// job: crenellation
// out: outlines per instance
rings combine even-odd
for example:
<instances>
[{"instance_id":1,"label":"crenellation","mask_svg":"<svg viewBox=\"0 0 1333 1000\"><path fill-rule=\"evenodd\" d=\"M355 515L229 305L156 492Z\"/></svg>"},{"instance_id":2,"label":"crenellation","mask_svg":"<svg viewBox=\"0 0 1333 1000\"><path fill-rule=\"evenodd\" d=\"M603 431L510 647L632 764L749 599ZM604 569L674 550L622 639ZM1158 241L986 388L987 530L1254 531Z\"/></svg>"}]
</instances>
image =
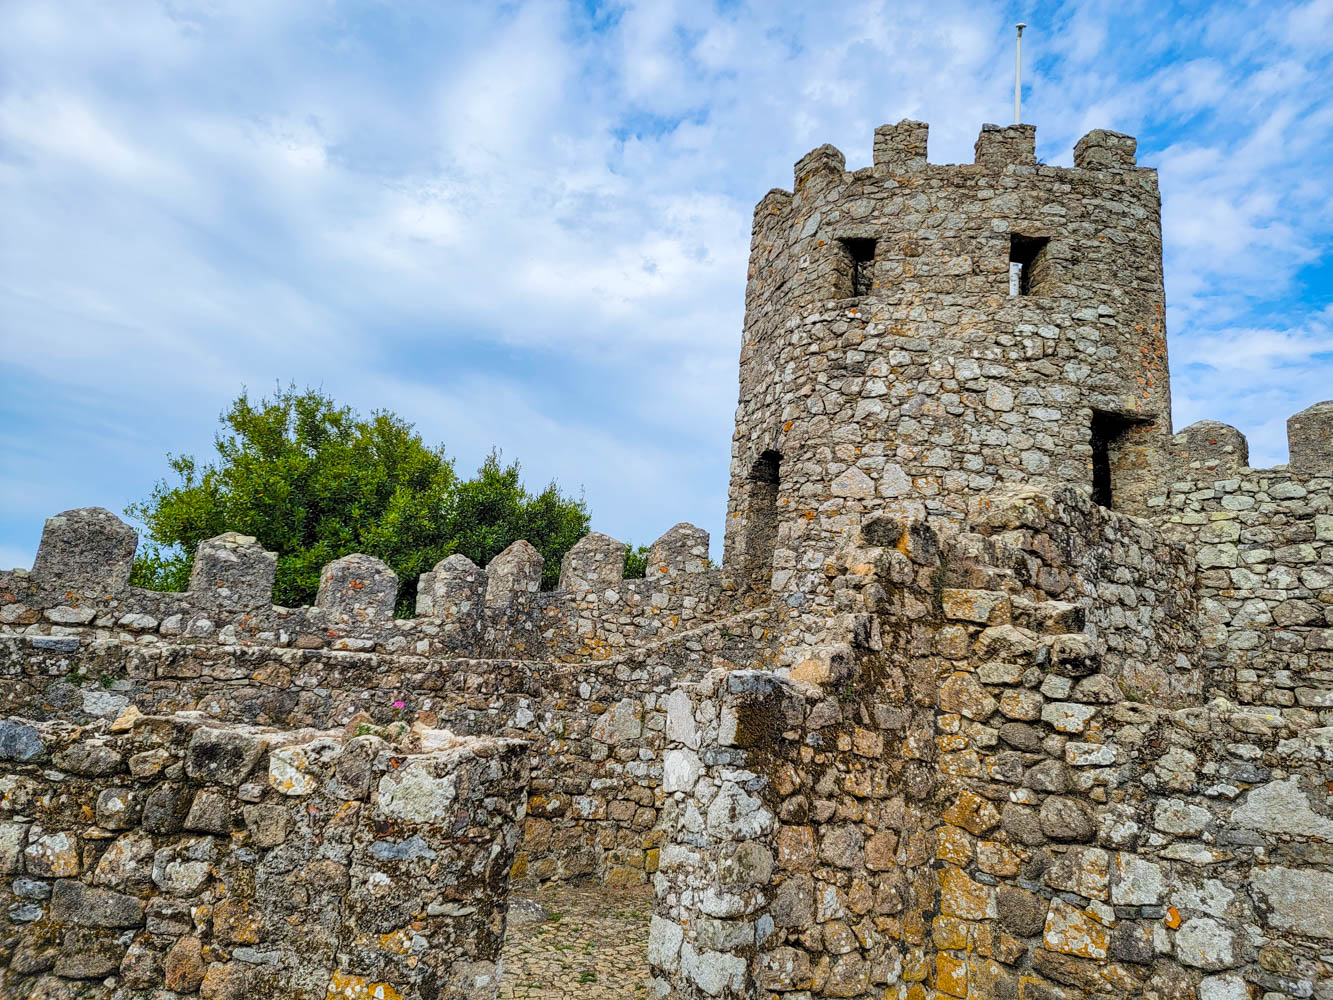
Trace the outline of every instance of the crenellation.
<instances>
[{"instance_id":1,"label":"crenellation","mask_svg":"<svg viewBox=\"0 0 1333 1000\"><path fill-rule=\"evenodd\" d=\"M876 168L882 167L891 175L903 175L917 173L925 169L927 163L928 125L922 122L905 119L893 125L881 125L874 130L873 161Z\"/></svg>"},{"instance_id":2,"label":"crenellation","mask_svg":"<svg viewBox=\"0 0 1333 1000\"><path fill-rule=\"evenodd\" d=\"M1249 464L1248 443L1244 435L1234 427L1215 421L1203 420L1190 425L1172 438L1173 456L1177 463L1184 465L1189 471L1183 474L1199 477L1205 472L1215 472L1217 480L1237 477Z\"/></svg>"},{"instance_id":3,"label":"crenellation","mask_svg":"<svg viewBox=\"0 0 1333 1000\"><path fill-rule=\"evenodd\" d=\"M254 537L234 532L228 532L201 542L196 551L191 570L189 589L191 596L202 603L214 603L237 611L272 606L277 554L265 550Z\"/></svg>"},{"instance_id":4,"label":"crenellation","mask_svg":"<svg viewBox=\"0 0 1333 1000\"><path fill-rule=\"evenodd\" d=\"M1035 144L1035 126L1017 124L1006 126L986 124L982 128L974 147L976 165L1002 169L1010 165L1036 165Z\"/></svg>"},{"instance_id":5,"label":"crenellation","mask_svg":"<svg viewBox=\"0 0 1333 1000\"><path fill-rule=\"evenodd\" d=\"M1091 131L1077 141L1074 151L1074 163L1076 168L1099 169L1123 169L1136 167L1136 156L1137 142L1134 137L1114 131L1097 129Z\"/></svg>"},{"instance_id":6,"label":"crenellation","mask_svg":"<svg viewBox=\"0 0 1333 1000\"><path fill-rule=\"evenodd\" d=\"M615 588L623 581L626 544L601 533L593 532L580 539L562 558L559 587L576 595L600 592Z\"/></svg>"},{"instance_id":7,"label":"crenellation","mask_svg":"<svg viewBox=\"0 0 1333 1000\"><path fill-rule=\"evenodd\" d=\"M794 190L796 198L809 197L805 189L814 179L823 176L840 177L845 170L845 155L831 144L825 144L808 153L794 164Z\"/></svg>"},{"instance_id":8,"label":"crenellation","mask_svg":"<svg viewBox=\"0 0 1333 1000\"><path fill-rule=\"evenodd\" d=\"M398 578L389 565L374 557L358 553L338 558L325 565L321 571L315 607L327 610L341 619L366 622L392 617L398 588Z\"/></svg>"},{"instance_id":9,"label":"crenellation","mask_svg":"<svg viewBox=\"0 0 1333 1000\"><path fill-rule=\"evenodd\" d=\"M488 582L487 574L464 555L456 553L441 560L429 571L421 575L418 581L416 604L417 617L447 621L475 620L480 623Z\"/></svg>"},{"instance_id":10,"label":"crenellation","mask_svg":"<svg viewBox=\"0 0 1333 1000\"><path fill-rule=\"evenodd\" d=\"M494 606L533 595L539 591L542 577L543 557L531 544L523 539L513 543L488 563L485 602L487 606Z\"/></svg>"},{"instance_id":11,"label":"crenellation","mask_svg":"<svg viewBox=\"0 0 1333 1000\"><path fill-rule=\"evenodd\" d=\"M66 511L47 519L32 570L33 579L47 587L90 597L120 593L127 589L137 542L137 533L108 510L97 506Z\"/></svg>"},{"instance_id":12,"label":"crenellation","mask_svg":"<svg viewBox=\"0 0 1333 1000\"><path fill-rule=\"evenodd\" d=\"M1289 453L1289 468L1298 474L1324 476L1333 475L1333 400L1327 400L1313 405L1288 419L1287 430Z\"/></svg>"}]
</instances>

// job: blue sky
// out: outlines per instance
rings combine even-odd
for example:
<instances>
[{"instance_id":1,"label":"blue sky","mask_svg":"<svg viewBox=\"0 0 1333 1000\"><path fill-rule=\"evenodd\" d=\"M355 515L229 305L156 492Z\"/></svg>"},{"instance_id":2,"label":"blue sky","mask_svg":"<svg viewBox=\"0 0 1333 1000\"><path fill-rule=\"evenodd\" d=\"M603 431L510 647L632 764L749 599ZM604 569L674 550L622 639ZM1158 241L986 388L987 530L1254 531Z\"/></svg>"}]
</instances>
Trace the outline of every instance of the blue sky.
<instances>
[{"instance_id":1,"label":"blue sky","mask_svg":"<svg viewBox=\"0 0 1333 1000\"><path fill-rule=\"evenodd\" d=\"M769 187L790 186L792 162L824 141L840 146L852 168L868 164L874 126L907 117L929 121L931 160L968 163L979 125L1011 117L1012 23L1025 19L1025 120L1038 125L1038 155L1068 165L1076 138L1095 126L1136 134L1141 163L1161 170L1175 427L1206 417L1232 422L1249 435L1253 465L1285 462L1286 416L1333 394L1333 168L1333 0L1285 4L1041 3L456 3L90 3L6 0L0 11L0 566L29 565L46 515L78 505L123 509L166 472L166 452L208 454L220 413L243 386L262 393L278 382L317 385L360 409L393 408L470 470L494 444L523 463L529 483L583 487L597 530L645 543L680 519L709 528L720 548L751 208Z\"/></svg>"}]
</instances>

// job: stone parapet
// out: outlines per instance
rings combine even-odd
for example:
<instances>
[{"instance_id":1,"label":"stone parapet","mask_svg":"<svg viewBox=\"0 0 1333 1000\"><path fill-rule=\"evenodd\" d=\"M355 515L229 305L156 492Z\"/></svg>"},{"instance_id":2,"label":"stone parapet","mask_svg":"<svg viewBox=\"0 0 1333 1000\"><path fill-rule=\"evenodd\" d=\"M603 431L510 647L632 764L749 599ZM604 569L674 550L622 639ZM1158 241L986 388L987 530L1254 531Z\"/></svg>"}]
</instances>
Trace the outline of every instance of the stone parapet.
<instances>
[{"instance_id":1,"label":"stone parapet","mask_svg":"<svg viewBox=\"0 0 1333 1000\"><path fill-rule=\"evenodd\" d=\"M495 997L510 868L519 841L528 777L527 746L519 740L459 738L441 730L359 728L367 734L275 730L216 722L199 715L145 716L131 710L114 722L78 727L63 722L0 721L0 866L7 924L0 987L5 996L73 996L129 1000L198 993L214 1000L361 997L424 1000Z\"/></svg>"}]
</instances>

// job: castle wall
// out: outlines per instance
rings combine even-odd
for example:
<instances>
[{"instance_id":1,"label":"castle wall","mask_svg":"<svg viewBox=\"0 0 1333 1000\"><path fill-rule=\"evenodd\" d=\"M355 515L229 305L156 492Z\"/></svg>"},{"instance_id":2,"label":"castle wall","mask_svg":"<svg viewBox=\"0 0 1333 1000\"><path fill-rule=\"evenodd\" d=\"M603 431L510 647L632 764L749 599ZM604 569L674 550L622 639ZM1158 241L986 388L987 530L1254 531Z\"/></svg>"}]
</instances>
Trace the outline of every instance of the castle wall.
<instances>
[{"instance_id":1,"label":"castle wall","mask_svg":"<svg viewBox=\"0 0 1333 1000\"><path fill-rule=\"evenodd\" d=\"M39 718L87 720L114 715L130 703L146 712L201 711L212 717L272 726L342 726L360 718L377 726L420 717L461 734L518 737L533 741L527 838L516 860L517 875L541 879L594 876L614 882L643 882L657 864L664 701L672 685L722 663L762 663L774 640L769 613L763 609L690 631L668 632L662 640L612 657L569 661L443 657L432 624L422 621L362 620L323 609L272 609L243 613L137 590L93 599L34 586L26 575L0 574L0 592L15 599L3 608L12 624L0 627L0 712Z\"/></svg>"},{"instance_id":2,"label":"castle wall","mask_svg":"<svg viewBox=\"0 0 1333 1000\"><path fill-rule=\"evenodd\" d=\"M422 717L460 733L532 738L531 810L524 849L515 860L518 874L540 879L594 876L614 882L644 881L656 865L663 699L673 682L720 662L758 663L773 640L765 610L730 618L718 571L708 566L708 534L686 523L675 526L650 547L646 579L623 580L624 544L598 534L586 536L564 557L560 592L540 593L541 557L527 543L516 543L481 570L459 555L447 558L420 580L417 619L392 618L398 580L384 563L358 554L325 566L315 607L288 609L270 605L276 558L246 536L227 534L199 546L189 593L167 595L128 587L135 533L107 511L85 508L49 520L33 571L0 574L0 708L23 716L92 720L132 704L147 712L201 711L217 718L280 726L340 726L358 718L379 724Z\"/></svg>"},{"instance_id":3,"label":"castle wall","mask_svg":"<svg viewBox=\"0 0 1333 1000\"><path fill-rule=\"evenodd\" d=\"M0 939L0 992L12 997L149 999L195 993L212 1000L379 997L388 1000L494 997L511 865L518 843L527 776L527 747L515 740L463 739L428 731L411 734L416 745L397 746L372 735L272 731L186 716L130 717L111 724L0 722L3 797L0 801L0 900L5 914Z\"/></svg>"},{"instance_id":4,"label":"castle wall","mask_svg":"<svg viewBox=\"0 0 1333 1000\"><path fill-rule=\"evenodd\" d=\"M1194 681L1164 677L1158 690L1135 692L1109 646L1110 631L1081 626L1071 607L1160 602L1162 572L1152 567L1151 525L1099 509L1074 489L1050 498L1021 490L984 501L962 530L941 532L935 550L921 527L872 519L838 560L841 580L876 606L877 624L830 677L797 667L790 678L746 672L710 675L673 693L668 715L663 848L649 955L663 997L925 997L990 998L1111 996L1247 998L1253 989L1272 995L1326 997L1333 975L1326 958L1333 929L1329 731L1306 709L1258 710L1187 698ZM1074 601L1039 598L1030 582L1066 574L1074 537L1118 555L1104 564L1111 588L1136 588L1138 602L1093 590ZM1125 619L1116 629L1138 634L1166 673L1195 674L1188 632L1174 657L1161 621ZM1036 558L1026 579L1015 552Z\"/></svg>"},{"instance_id":5,"label":"castle wall","mask_svg":"<svg viewBox=\"0 0 1333 1000\"><path fill-rule=\"evenodd\" d=\"M1134 166L1132 138L1093 132L1080 145L1074 169L1036 164L1030 126L983 130L974 165L939 166L925 162L925 125L906 122L877 131L875 166L848 173L841 153L826 145L797 162L794 192L770 192L756 208L729 499L725 565L741 581L765 577L764 538L776 534L770 553L773 591L783 598L819 600L822 564L869 514L886 511L913 517L962 518L968 496L1017 482L1094 486L1094 410L1119 417L1106 450L1118 509L1141 509L1170 429L1156 172ZM1047 241L1032 265L1030 295L1010 295L1011 249L1021 237ZM854 288L849 248L874 240L870 287ZM780 456L776 505L763 503L764 456Z\"/></svg>"},{"instance_id":6,"label":"castle wall","mask_svg":"<svg viewBox=\"0 0 1333 1000\"><path fill-rule=\"evenodd\" d=\"M1245 438L1233 428L1210 421L1190 426L1173 439L1172 470L1152 503L1153 518L1197 552L1202 641L1200 655L1212 691L1244 704L1304 708L1333 723L1333 403L1322 403L1291 418L1291 464L1271 469L1250 469Z\"/></svg>"}]
</instances>

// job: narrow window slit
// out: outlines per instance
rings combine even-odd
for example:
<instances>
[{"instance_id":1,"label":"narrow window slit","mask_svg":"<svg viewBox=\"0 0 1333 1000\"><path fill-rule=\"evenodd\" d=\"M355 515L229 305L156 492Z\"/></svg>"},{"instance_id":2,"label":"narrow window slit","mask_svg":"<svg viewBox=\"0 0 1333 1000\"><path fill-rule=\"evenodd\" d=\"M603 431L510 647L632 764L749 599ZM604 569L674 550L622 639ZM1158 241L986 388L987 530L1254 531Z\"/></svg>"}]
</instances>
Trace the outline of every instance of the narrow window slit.
<instances>
[{"instance_id":1,"label":"narrow window slit","mask_svg":"<svg viewBox=\"0 0 1333 1000\"><path fill-rule=\"evenodd\" d=\"M858 297L870 294L873 286L873 270L877 241L872 238L844 238L839 241L845 252L850 266L851 288L851 296Z\"/></svg>"},{"instance_id":2,"label":"narrow window slit","mask_svg":"<svg viewBox=\"0 0 1333 1000\"><path fill-rule=\"evenodd\" d=\"M1040 288L1046 275L1046 261L1045 252L1050 239L1046 237L1031 237L1012 233L1010 251L1010 296L1026 296L1040 293Z\"/></svg>"},{"instance_id":3,"label":"narrow window slit","mask_svg":"<svg viewBox=\"0 0 1333 1000\"><path fill-rule=\"evenodd\" d=\"M1116 480L1124 478L1126 464L1130 457L1130 435L1135 429L1146 426L1146 421L1134 419L1117 413L1093 410L1090 435L1092 450L1092 493L1094 502L1106 508L1115 508L1117 487L1126 485Z\"/></svg>"},{"instance_id":4,"label":"narrow window slit","mask_svg":"<svg viewBox=\"0 0 1333 1000\"><path fill-rule=\"evenodd\" d=\"M753 587L758 590L766 590L771 586L772 568L778 532L778 503L781 455L777 451L767 450L762 453L751 468L746 486L745 508L746 516L746 538L743 546L744 552L745 573Z\"/></svg>"}]
</instances>

